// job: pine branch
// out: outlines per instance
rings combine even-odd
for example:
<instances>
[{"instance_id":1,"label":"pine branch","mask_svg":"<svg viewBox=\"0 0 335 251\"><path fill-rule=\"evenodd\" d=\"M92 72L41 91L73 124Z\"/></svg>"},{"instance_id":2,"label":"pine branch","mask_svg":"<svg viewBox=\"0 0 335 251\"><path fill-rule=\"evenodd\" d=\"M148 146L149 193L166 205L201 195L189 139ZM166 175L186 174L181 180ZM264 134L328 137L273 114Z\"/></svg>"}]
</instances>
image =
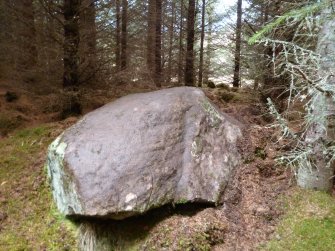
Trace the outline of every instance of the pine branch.
<instances>
[{"instance_id":1,"label":"pine branch","mask_svg":"<svg viewBox=\"0 0 335 251\"><path fill-rule=\"evenodd\" d=\"M279 17L273 21L263 27L263 29L259 31L253 36L249 39L248 43L251 45L256 43L260 41L262 39L269 33L274 30L274 29L288 20L293 18L297 21L302 20L308 16L315 13L320 12L324 5L328 1L324 1L313 4L305 6L297 10L293 10L288 12L282 16Z\"/></svg>"}]
</instances>

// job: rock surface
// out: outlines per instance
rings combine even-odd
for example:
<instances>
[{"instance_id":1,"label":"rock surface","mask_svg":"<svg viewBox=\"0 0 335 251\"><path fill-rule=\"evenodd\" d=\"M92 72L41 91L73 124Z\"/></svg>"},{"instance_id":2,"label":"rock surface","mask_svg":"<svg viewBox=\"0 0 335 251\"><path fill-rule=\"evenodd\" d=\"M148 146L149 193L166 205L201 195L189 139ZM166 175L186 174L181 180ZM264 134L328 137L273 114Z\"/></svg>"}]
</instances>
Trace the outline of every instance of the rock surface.
<instances>
[{"instance_id":1,"label":"rock surface","mask_svg":"<svg viewBox=\"0 0 335 251\"><path fill-rule=\"evenodd\" d=\"M49 147L47 166L54 197L59 210L67 216L88 216L121 219L146 212L151 209L170 203L183 203L190 202L219 204L227 182L240 161L240 155L237 148L237 142L242 136L241 126L233 119L217 110L200 89L188 87L180 87L147 93L130 95L119 99L86 115L83 119L60 135Z\"/></svg>"}]
</instances>

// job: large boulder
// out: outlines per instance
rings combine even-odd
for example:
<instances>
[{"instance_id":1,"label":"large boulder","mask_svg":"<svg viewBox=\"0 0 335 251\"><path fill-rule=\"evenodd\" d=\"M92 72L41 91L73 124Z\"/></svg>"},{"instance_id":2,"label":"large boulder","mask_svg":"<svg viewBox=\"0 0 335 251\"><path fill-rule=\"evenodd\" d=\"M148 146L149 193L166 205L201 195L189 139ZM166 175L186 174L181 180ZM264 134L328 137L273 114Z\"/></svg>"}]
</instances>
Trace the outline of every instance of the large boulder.
<instances>
[{"instance_id":1,"label":"large boulder","mask_svg":"<svg viewBox=\"0 0 335 251\"><path fill-rule=\"evenodd\" d=\"M174 204L191 202L219 204L226 185L234 169L239 164L240 156L237 146L238 140L242 136L240 124L220 111L211 103L200 89L187 87L180 87L147 93L131 95L121 98L86 115L83 119L60 135L49 147L47 166L55 201L59 210L67 216L89 216L120 219L143 213L151 209L170 203Z\"/></svg>"}]
</instances>

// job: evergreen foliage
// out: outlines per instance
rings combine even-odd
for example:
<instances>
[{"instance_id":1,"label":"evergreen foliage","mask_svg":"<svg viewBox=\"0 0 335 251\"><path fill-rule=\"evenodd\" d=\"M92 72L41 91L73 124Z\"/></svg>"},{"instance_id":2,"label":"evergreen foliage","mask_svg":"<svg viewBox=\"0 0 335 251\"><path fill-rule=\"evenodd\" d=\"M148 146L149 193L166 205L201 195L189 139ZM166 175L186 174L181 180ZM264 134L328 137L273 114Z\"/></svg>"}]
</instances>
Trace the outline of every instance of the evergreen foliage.
<instances>
[{"instance_id":1,"label":"evergreen foliage","mask_svg":"<svg viewBox=\"0 0 335 251\"><path fill-rule=\"evenodd\" d=\"M254 44L261 41L265 38L265 36L272 32L274 29L283 24L290 22L297 22L314 15L322 10L325 6L325 2L316 2L318 3L311 4L303 7L299 9L294 9L277 18L273 21L269 23L265 26L259 31L251 37L248 41L249 44Z\"/></svg>"},{"instance_id":2,"label":"evergreen foliage","mask_svg":"<svg viewBox=\"0 0 335 251\"><path fill-rule=\"evenodd\" d=\"M280 114L271 100L268 99L269 111L276 119L274 126L278 126L282 130L283 136L289 143L292 149L279 157L278 161L292 167L298 175L298 184L299 182L299 170L308 170L311 176L316 175L315 179L318 179L318 175L313 172L321 172L330 173L329 178L331 181L332 177L334 156L335 156L333 136L329 129L334 126L333 115L333 108L335 104L335 88L333 79L333 72L334 66L330 66L334 61L332 49L335 39L324 30L330 27L333 27L334 17L330 7L331 1L322 1L313 4L307 5L299 9L290 11L268 24L259 32L249 39L250 44L260 43L272 47L273 55L272 54L273 70L278 77L287 73L290 77L290 86L284 91L289 93L286 115L290 112L295 103L299 102L303 104L305 112L304 118L299 122L301 130L295 131L290 128L292 124L285 118L285 114ZM296 27L292 39L287 41L271 38L271 33L280 25L287 27ZM325 41L330 45L327 53L322 53ZM319 31L319 35L315 36L315 31ZM269 37L265 37L268 33Z\"/></svg>"}]
</instances>

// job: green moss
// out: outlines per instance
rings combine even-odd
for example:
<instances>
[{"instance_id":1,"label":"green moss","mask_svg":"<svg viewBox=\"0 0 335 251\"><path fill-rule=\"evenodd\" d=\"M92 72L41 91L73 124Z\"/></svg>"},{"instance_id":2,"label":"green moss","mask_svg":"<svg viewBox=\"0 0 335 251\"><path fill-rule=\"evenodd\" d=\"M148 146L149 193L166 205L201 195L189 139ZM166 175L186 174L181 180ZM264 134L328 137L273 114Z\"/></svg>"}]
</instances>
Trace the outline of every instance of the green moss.
<instances>
[{"instance_id":1,"label":"green moss","mask_svg":"<svg viewBox=\"0 0 335 251\"><path fill-rule=\"evenodd\" d=\"M262 248L264 250L271 250L311 251L317 250L320 251L324 251L333 250L335 246L335 199L326 193L299 189L291 196L285 199L285 205L286 213L279 225L273 239Z\"/></svg>"},{"instance_id":2,"label":"green moss","mask_svg":"<svg viewBox=\"0 0 335 251\"><path fill-rule=\"evenodd\" d=\"M228 103L229 102L234 99L235 95L235 94L228 91L224 91L220 93L220 98L224 101Z\"/></svg>"},{"instance_id":3,"label":"green moss","mask_svg":"<svg viewBox=\"0 0 335 251\"><path fill-rule=\"evenodd\" d=\"M264 160L267 158L267 154L265 150L265 149L258 147L256 147L254 152L255 156Z\"/></svg>"},{"instance_id":4,"label":"green moss","mask_svg":"<svg viewBox=\"0 0 335 251\"><path fill-rule=\"evenodd\" d=\"M14 135L0 142L0 183L1 187L0 206L0 211L6 214L7 218L1 223L0 246L0 250L75 250L76 248L74 229L73 225L58 214L53 204L50 189L46 183L46 175L43 166L45 161L46 149L52 139L50 135L55 128L51 126L43 126L35 128L27 129L18 132Z\"/></svg>"},{"instance_id":5,"label":"green moss","mask_svg":"<svg viewBox=\"0 0 335 251\"><path fill-rule=\"evenodd\" d=\"M189 202L187 199L183 198L178 200L173 204L176 205L185 204Z\"/></svg>"},{"instance_id":6,"label":"green moss","mask_svg":"<svg viewBox=\"0 0 335 251\"><path fill-rule=\"evenodd\" d=\"M204 232L199 232L201 233L196 233L194 236L190 237L181 237L178 242L178 245L177 250L179 251L190 250L188 251L196 250L203 251L207 251L211 250L211 245L209 241L210 237L209 234L208 234Z\"/></svg>"},{"instance_id":7,"label":"green moss","mask_svg":"<svg viewBox=\"0 0 335 251\"><path fill-rule=\"evenodd\" d=\"M230 84L220 83L216 85L216 87L223 90L230 91L231 89L229 86L229 85Z\"/></svg>"}]
</instances>

